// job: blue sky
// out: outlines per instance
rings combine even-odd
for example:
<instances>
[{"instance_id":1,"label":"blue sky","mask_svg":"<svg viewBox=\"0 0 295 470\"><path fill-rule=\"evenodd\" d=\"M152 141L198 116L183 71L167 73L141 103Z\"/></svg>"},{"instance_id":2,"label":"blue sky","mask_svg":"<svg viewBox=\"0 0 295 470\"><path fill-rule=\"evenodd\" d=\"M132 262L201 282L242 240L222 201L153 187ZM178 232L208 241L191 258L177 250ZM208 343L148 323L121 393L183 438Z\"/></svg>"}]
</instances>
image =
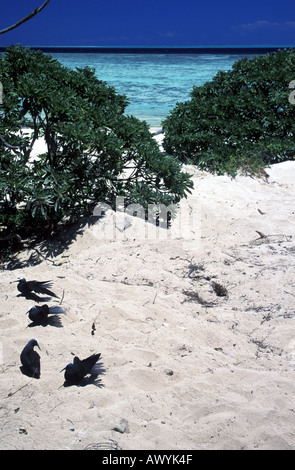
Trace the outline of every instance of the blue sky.
<instances>
[{"instance_id":1,"label":"blue sky","mask_svg":"<svg viewBox=\"0 0 295 470\"><path fill-rule=\"evenodd\" d=\"M208 46L237 45L282 45L295 44L295 0L147 0L51 0L47 7L38 15L15 30L0 36L0 46L6 46L15 43L32 46L145 46ZM0 7L0 29L9 26L41 5L45 0L2 0Z\"/></svg>"}]
</instances>

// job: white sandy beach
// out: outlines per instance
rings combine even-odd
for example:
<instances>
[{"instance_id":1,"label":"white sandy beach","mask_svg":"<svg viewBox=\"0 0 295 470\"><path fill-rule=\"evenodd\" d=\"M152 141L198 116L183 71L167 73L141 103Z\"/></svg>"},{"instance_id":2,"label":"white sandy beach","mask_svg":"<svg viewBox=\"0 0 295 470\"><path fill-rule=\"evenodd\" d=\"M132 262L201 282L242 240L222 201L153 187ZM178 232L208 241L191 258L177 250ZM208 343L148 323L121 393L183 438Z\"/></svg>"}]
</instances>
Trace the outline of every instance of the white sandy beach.
<instances>
[{"instance_id":1,"label":"white sandy beach","mask_svg":"<svg viewBox=\"0 0 295 470\"><path fill-rule=\"evenodd\" d=\"M107 239L100 235L112 214L80 230L69 243L69 235L18 255L19 265L1 270L0 347L0 371L1 385L0 408L0 449L50 449L74 450L105 445L126 450L285 449L294 450L295 386L295 160L274 165L267 169L268 178L214 176L191 166L186 167L194 176L194 192L182 203L179 217L188 210L198 218L181 221L184 237L176 230L176 237L138 237L131 231L141 222L131 218L132 225L123 232L116 229L117 239ZM33 303L18 295L16 284L10 283L20 277L30 280L53 280L53 291L61 297L66 314L61 319L63 327L45 326L29 327L30 322L26 313ZM63 367L77 354L81 359L100 351L103 372L96 385L64 387ZM41 349L41 378L37 381L21 373L19 355L25 344L33 337L38 339ZM217 296L214 282L223 287L227 296ZM49 305L60 304L54 299Z\"/></svg>"}]
</instances>

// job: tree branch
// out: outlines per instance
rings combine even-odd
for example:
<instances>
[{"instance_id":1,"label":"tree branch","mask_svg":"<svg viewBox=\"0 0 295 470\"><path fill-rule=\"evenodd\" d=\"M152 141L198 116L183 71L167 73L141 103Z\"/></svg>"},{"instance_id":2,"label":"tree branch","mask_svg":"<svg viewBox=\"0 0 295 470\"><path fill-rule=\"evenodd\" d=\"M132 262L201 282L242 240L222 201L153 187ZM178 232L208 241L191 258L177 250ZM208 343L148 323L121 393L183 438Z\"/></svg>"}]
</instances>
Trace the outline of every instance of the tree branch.
<instances>
[{"instance_id":1,"label":"tree branch","mask_svg":"<svg viewBox=\"0 0 295 470\"><path fill-rule=\"evenodd\" d=\"M49 2L51 0L47 0L39 7L34 9L31 13L20 20L16 23L4 29L0 30L0 34L3 34L16 28L25 22L29 20L35 16L43 10Z\"/></svg>"},{"instance_id":2,"label":"tree branch","mask_svg":"<svg viewBox=\"0 0 295 470\"><path fill-rule=\"evenodd\" d=\"M16 146L13 146L7 143L2 135L0 133L0 139L4 145L8 148L13 149L17 149L20 147Z\"/></svg>"}]
</instances>

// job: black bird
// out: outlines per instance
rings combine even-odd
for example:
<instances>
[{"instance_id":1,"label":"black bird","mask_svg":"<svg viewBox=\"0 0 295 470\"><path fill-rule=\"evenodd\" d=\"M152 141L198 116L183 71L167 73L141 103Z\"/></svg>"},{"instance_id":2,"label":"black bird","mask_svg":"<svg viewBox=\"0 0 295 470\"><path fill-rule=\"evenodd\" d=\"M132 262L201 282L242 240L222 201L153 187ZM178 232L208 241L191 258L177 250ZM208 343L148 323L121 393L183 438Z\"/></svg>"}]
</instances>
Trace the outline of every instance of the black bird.
<instances>
[{"instance_id":1,"label":"black bird","mask_svg":"<svg viewBox=\"0 0 295 470\"><path fill-rule=\"evenodd\" d=\"M65 376L65 382L69 384L79 384L86 375L98 375L101 370L100 364L96 364L100 358L102 354L98 353L91 356L81 361L76 355L74 358L73 363L69 363L59 372L65 371L64 378Z\"/></svg>"},{"instance_id":2,"label":"black bird","mask_svg":"<svg viewBox=\"0 0 295 470\"><path fill-rule=\"evenodd\" d=\"M25 296L26 297L32 297L33 292L58 298L58 296L48 289L52 287L52 281L28 281L27 282L25 278L21 278L16 281L11 281L14 282L18 282L17 288L21 294Z\"/></svg>"},{"instance_id":3,"label":"black bird","mask_svg":"<svg viewBox=\"0 0 295 470\"><path fill-rule=\"evenodd\" d=\"M50 307L46 304L41 305L43 306L35 306L31 307L29 311L27 312L31 321L36 325L46 325L50 323L51 318L49 319L49 315L63 314L65 313L63 309L62 308L58 306L54 307ZM52 323L54 323L53 320Z\"/></svg>"},{"instance_id":4,"label":"black bird","mask_svg":"<svg viewBox=\"0 0 295 470\"><path fill-rule=\"evenodd\" d=\"M24 372L31 377L40 378L41 369L40 358L39 354L33 349L36 345L41 351L38 341L34 338L29 341L22 351L20 356L21 364L22 362Z\"/></svg>"}]
</instances>

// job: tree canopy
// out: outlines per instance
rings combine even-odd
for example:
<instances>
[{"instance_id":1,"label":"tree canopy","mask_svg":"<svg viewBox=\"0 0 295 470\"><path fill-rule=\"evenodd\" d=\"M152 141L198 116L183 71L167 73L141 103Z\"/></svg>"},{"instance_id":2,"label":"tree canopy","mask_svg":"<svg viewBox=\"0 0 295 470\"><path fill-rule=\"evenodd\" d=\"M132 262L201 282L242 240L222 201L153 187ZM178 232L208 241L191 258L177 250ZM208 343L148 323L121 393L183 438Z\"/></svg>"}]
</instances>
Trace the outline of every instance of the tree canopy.
<instances>
[{"instance_id":1,"label":"tree canopy","mask_svg":"<svg viewBox=\"0 0 295 470\"><path fill-rule=\"evenodd\" d=\"M291 49L276 52L248 59L244 58L236 61L231 70L218 72L212 80L199 87L194 87L189 100L183 103L178 103L163 123L163 129L165 133L164 146L167 152L178 157L183 161L189 161L205 169L220 173L228 172L233 174L242 166L264 165L294 158L295 152L294 136L295 132L295 108L288 99L290 93L289 84L294 77L295 65L295 51Z\"/></svg>"}]
</instances>

